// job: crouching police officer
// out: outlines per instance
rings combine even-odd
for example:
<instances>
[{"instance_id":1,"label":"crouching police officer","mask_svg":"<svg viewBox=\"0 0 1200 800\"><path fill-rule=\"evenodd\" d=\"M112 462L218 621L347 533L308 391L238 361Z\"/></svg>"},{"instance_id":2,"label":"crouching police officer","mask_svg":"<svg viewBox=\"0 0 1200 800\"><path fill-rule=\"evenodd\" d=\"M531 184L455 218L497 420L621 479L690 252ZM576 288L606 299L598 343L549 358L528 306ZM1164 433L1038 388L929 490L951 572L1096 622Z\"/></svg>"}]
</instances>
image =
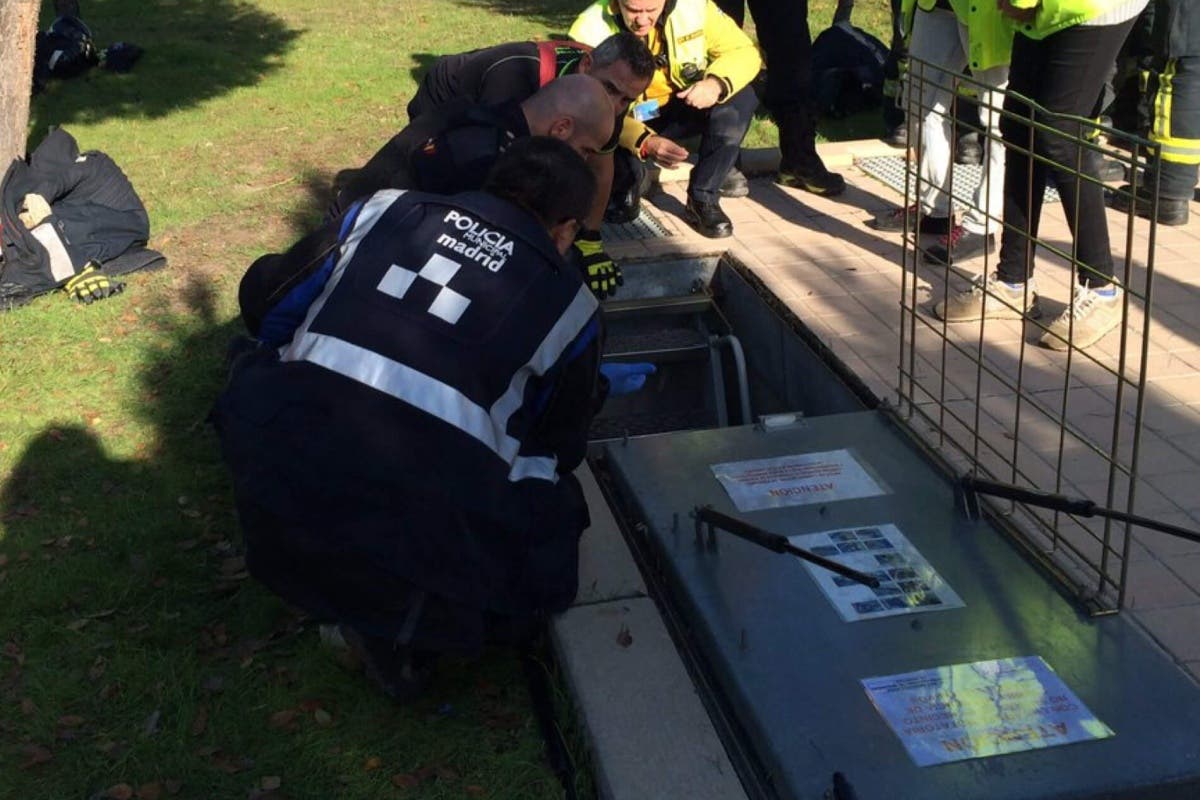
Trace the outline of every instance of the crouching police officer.
<instances>
[{"instance_id":1,"label":"crouching police officer","mask_svg":"<svg viewBox=\"0 0 1200 800\"><path fill-rule=\"evenodd\" d=\"M429 108L385 144L361 169L342 173L330 216L338 216L350 203L385 188L410 189L446 194L478 189L497 156L514 140L528 136L550 136L564 141L585 158L593 159L613 133L614 119L607 89L599 80L584 74L569 74L550 81L528 97L515 96L494 105L481 105L468 95L456 97ZM620 271L602 250L597 222L589 234L581 233L576 242L584 256L591 288L601 299L612 293L621 281Z\"/></svg>"},{"instance_id":2,"label":"crouching police officer","mask_svg":"<svg viewBox=\"0 0 1200 800\"><path fill-rule=\"evenodd\" d=\"M447 197L388 189L372 195L283 254L260 257L242 280L239 299L247 328L266 345L239 357L213 415L233 478L249 570L259 581L317 618L338 624L343 638L362 655L368 672L391 696L407 700L423 686L431 657L446 651L475 652L488 642L512 642L530 633L540 618L565 608L576 593L578 538L590 519L574 470L584 457L587 429L608 385L599 372L600 306L576 267L564 259L595 188L584 160L562 141L534 136L514 142L497 160L481 190Z\"/></svg>"}]
</instances>

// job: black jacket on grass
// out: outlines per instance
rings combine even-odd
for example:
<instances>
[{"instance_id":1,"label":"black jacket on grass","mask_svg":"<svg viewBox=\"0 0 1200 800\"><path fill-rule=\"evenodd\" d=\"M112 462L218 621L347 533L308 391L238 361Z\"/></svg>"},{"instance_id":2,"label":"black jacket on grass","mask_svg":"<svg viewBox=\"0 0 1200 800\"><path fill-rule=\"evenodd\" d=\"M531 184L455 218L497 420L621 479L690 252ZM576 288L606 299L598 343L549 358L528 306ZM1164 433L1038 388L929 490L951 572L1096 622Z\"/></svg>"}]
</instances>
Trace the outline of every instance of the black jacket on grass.
<instances>
[{"instance_id":1,"label":"black jacket on grass","mask_svg":"<svg viewBox=\"0 0 1200 800\"><path fill-rule=\"evenodd\" d=\"M399 636L415 593L429 598L419 626L405 635L416 649L476 649L488 634L488 619L525 618L565 608L576 592L578 536L588 523L587 507L573 472L585 455L588 425L602 398L598 302L531 215L488 194L476 192L447 197L384 190L283 255L257 260L244 279L240 298L249 328L269 345L240 357L214 411L224 456L231 468L251 573L276 592L320 619L338 621L368 635L390 639Z\"/></svg>"},{"instance_id":2,"label":"black jacket on grass","mask_svg":"<svg viewBox=\"0 0 1200 800\"><path fill-rule=\"evenodd\" d=\"M145 246L149 235L149 219L144 206L127 177L108 155L97 151L80 152L75 139L62 129L51 131L32 154L28 162L13 161L0 185L0 237L3 243L3 270L0 282L20 285L33 294L51 291L83 268L90 260L103 264ZM16 217L26 194L39 194L50 203L52 215L31 232ZM154 257L130 260L134 270L161 258L160 254L146 251Z\"/></svg>"}]
</instances>

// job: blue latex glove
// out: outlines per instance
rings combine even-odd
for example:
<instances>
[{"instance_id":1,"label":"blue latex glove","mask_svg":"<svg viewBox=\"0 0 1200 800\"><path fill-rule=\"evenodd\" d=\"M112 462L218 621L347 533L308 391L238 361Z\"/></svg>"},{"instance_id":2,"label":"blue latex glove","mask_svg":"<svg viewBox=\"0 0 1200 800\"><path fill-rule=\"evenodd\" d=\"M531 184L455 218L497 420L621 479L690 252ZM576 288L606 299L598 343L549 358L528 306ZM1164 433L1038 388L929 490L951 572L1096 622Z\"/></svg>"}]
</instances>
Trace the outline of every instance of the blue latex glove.
<instances>
[{"instance_id":1,"label":"blue latex glove","mask_svg":"<svg viewBox=\"0 0 1200 800\"><path fill-rule=\"evenodd\" d=\"M609 396L615 396L624 395L638 391L644 386L647 376L656 372L656 368L654 364L646 362L630 363L609 362L601 364L600 371L608 380L610 385Z\"/></svg>"}]
</instances>

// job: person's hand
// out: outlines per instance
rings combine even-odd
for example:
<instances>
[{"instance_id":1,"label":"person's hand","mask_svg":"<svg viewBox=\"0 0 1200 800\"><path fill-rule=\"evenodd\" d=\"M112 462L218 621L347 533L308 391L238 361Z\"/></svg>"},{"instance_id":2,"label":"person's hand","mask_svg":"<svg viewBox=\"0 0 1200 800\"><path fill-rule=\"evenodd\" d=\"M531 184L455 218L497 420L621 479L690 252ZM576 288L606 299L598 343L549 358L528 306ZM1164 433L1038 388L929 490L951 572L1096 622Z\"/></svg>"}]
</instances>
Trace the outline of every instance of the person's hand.
<instances>
[{"instance_id":1,"label":"person's hand","mask_svg":"<svg viewBox=\"0 0 1200 800\"><path fill-rule=\"evenodd\" d=\"M719 102L724 87L720 80L711 75L701 80L676 93L676 97L684 102L690 107L701 110L710 108Z\"/></svg>"},{"instance_id":2,"label":"person's hand","mask_svg":"<svg viewBox=\"0 0 1200 800\"><path fill-rule=\"evenodd\" d=\"M630 363L619 363L609 362L600 364L600 372L609 380L609 396L618 396L632 393L642 389L649 375L657 372L654 364L646 362Z\"/></svg>"},{"instance_id":3,"label":"person's hand","mask_svg":"<svg viewBox=\"0 0 1200 800\"><path fill-rule=\"evenodd\" d=\"M644 158L651 159L663 167L672 168L686 160L689 154L687 150L673 141L662 136L652 135L646 139L643 146Z\"/></svg>"},{"instance_id":4,"label":"person's hand","mask_svg":"<svg viewBox=\"0 0 1200 800\"><path fill-rule=\"evenodd\" d=\"M102 271L96 262L89 262L80 272L68 280L63 288L72 299L84 304L90 304L95 301L105 299L115 294L122 292L125 287L124 283L113 281Z\"/></svg>"},{"instance_id":5,"label":"person's hand","mask_svg":"<svg viewBox=\"0 0 1200 800\"><path fill-rule=\"evenodd\" d=\"M29 193L23 197L23 210L18 213L19 221L31 230L52 214L50 205L44 197L38 194Z\"/></svg>"},{"instance_id":6,"label":"person's hand","mask_svg":"<svg viewBox=\"0 0 1200 800\"><path fill-rule=\"evenodd\" d=\"M599 231L581 231L575 242L581 254L585 277L589 287L598 299L602 300L614 294L619 286L623 284L623 276L621 270L604 250Z\"/></svg>"},{"instance_id":7,"label":"person's hand","mask_svg":"<svg viewBox=\"0 0 1200 800\"><path fill-rule=\"evenodd\" d=\"M1027 23L1032 21L1036 16L1038 9L1041 5L1040 0L1034 7L1026 8L1019 8L1014 6L1010 0L997 0L997 6L1001 14L1020 23Z\"/></svg>"}]
</instances>

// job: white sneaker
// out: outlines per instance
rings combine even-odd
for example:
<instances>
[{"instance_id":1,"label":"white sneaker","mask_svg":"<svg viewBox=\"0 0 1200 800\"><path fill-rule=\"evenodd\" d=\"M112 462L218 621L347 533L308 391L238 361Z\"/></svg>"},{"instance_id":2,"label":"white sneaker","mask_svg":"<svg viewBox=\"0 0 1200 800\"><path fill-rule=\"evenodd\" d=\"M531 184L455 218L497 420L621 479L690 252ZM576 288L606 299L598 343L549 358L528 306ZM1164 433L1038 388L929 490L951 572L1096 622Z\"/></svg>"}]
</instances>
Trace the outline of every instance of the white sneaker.
<instances>
[{"instance_id":1,"label":"white sneaker","mask_svg":"<svg viewBox=\"0 0 1200 800\"><path fill-rule=\"evenodd\" d=\"M1025 284L1011 285L999 279L996 272L989 275L976 275L968 288L951 295L947 301L939 301L934 308L935 316L948 322L965 322L985 319L1019 319L1027 315L1032 318L1040 316L1036 286L1032 279Z\"/></svg>"},{"instance_id":2,"label":"white sneaker","mask_svg":"<svg viewBox=\"0 0 1200 800\"><path fill-rule=\"evenodd\" d=\"M1098 341L1121 324L1123 315L1122 289L1114 286L1112 296L1105 296L1088 287L1076 285L1072 302L1049 326L1047 330L1039 339L1040 344L1051 349L1063 351L1068 350L1073 343L1076 348L1087 348Z\"/></svg>"}]
</instances>

